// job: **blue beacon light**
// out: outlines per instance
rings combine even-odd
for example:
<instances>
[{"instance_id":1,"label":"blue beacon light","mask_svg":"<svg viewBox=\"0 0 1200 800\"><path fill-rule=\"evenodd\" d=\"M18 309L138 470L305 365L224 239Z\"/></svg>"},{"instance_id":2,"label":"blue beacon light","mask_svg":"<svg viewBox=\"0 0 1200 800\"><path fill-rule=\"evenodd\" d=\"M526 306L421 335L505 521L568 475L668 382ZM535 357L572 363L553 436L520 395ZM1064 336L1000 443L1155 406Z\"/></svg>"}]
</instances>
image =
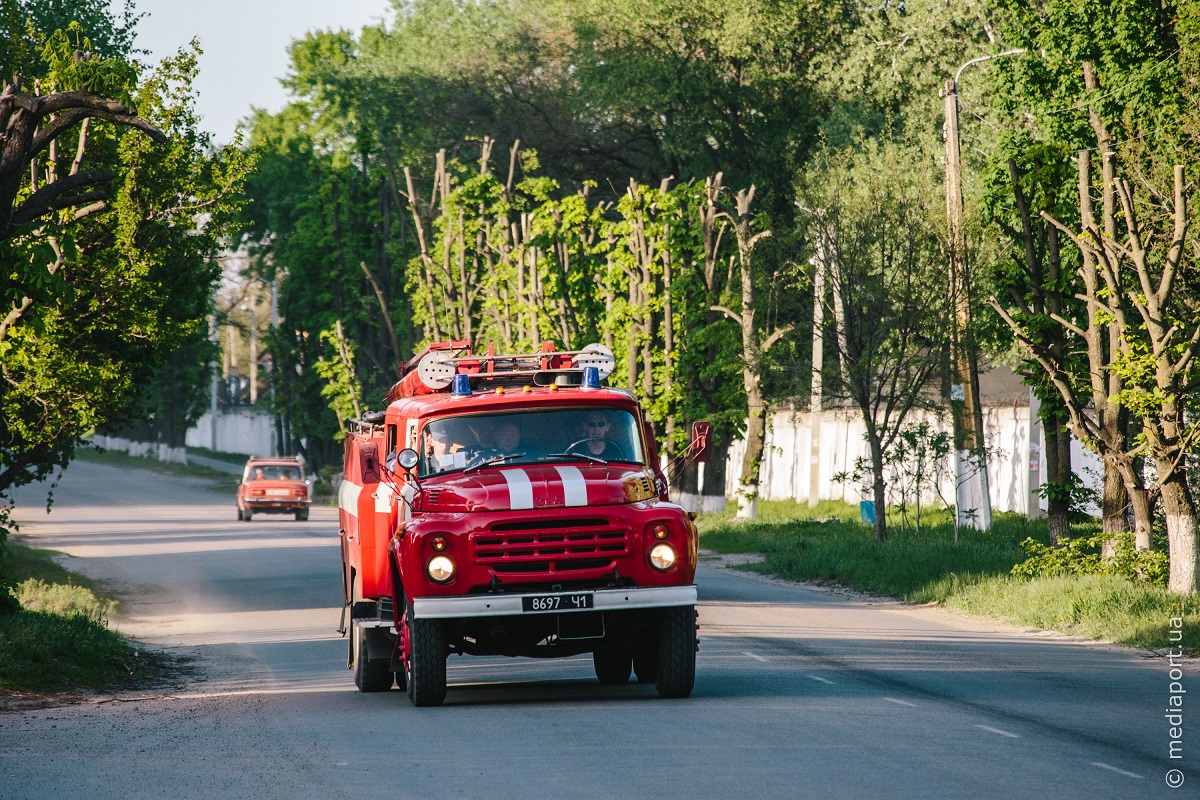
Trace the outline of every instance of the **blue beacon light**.
<instances>
[{"instance_id":1,"label":"blue beacon light","mask_svg":"<svg viewBox=\"0 0 1200 800\"><path fill-rule=\"evenodd\" d=\"M601 388L598 368L594 366L585 366L583 372L581 386L581 390L595 390Z\"/></svg>"},{"instance_id":2,"label":"blue beacon light","mask_svg":"<svg viewBox=\"0 0 1200 800\"><path fill-rule=\"evenodd\" d=\"M456 398L473 396L469 381L469 376L465 374L455 374L452 379L451 392L451 396Z\"/></svg>"}]
</instances>

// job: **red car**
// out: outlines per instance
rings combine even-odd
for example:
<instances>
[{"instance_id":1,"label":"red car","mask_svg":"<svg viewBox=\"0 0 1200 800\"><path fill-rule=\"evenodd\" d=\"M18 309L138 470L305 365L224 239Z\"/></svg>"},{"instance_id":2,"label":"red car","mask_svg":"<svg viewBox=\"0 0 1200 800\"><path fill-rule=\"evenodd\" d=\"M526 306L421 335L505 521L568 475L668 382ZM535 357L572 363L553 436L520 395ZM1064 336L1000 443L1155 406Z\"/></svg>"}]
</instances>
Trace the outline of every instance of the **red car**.
<instances>
[{"instance_id":1,"label":"red car","mask_svg":"<svg viewBox=\"0 0 1200 800\"><path fill-rule=\"evenodd\" d=\"M247 463L239 483L237 498L238 520L250 522L255 514L294 514L296 522L308 520L311 497L309 486L306 481L303 462L297 457L280 457L268 458L252 457Z\"/></svg>"}]
</instances>

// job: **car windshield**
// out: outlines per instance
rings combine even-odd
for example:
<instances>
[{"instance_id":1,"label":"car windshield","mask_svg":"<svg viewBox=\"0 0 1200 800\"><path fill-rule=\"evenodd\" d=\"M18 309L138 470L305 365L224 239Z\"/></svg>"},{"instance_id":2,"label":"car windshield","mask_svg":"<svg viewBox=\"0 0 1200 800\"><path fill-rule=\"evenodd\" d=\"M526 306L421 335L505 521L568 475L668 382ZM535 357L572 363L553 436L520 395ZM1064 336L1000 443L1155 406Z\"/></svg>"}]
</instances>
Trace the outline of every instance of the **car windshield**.
<instances>
[{"instance_id":1,"label":"car windshield","mask_svg":"<svg viewBox=\"0 0 1200 800\"><path fill-rule=\"evenodd\" d=\"M302 480L302 472L298 466L262 464L264 465L253 465L247 468L246 480L278 480L297 481Z\"/></svg>"},{"instance_id":2,"label":"car windshield","mask_svg":"<svg viewBox=\"0 0 1200 800\"><path fill-rule=\"evenodd\" d=\"M418 452L421 456L420 475L430 475L456 470L467 470L492 462L506 465L525 464L549 461L572 461L602 463L612 461L645 464L645 458L635 416L627 410L616 408L587 408L564 410L537 409L529 411L449 417L431 420L423 428Z\"/></svg>"}]
</instances>

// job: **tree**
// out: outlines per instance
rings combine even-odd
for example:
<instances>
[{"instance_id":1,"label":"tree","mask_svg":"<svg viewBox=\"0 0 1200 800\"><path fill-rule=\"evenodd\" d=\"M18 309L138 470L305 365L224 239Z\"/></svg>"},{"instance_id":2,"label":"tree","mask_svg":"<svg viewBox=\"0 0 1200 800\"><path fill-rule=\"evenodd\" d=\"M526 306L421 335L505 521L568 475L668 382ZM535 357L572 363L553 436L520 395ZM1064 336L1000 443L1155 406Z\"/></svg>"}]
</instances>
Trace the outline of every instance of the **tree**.
<instances>
[{"instance_id":1,"label":"tree","mask_svg":"<svg viewBox=\"0 0 1200 800\"><path fill-rule=\"evenodd\" d=\"M821 164L804 175L802 190L807 228L815 255L815 268L824 270L829 296L823 299L834 335L827 338L836 346L839 369L831 388L855 403L864 421L870 456L871 493L876 509L875 537L880 541L886 540L885 453L895 444L912 409L938 405L929 392L930 382L939 375L952 311L947 289L944 258L929 204L935 190L927 161L916 150L887 140L863 142L861 149L826 153Z\"/></svg>"},{"instance_id":2,"label":"tree","mask_svg":"<svg viewBox=\"0 0 1200 800\"><path fill-rule=\"evenodd\" d=\"M741 335L743 371L743 385L747 400L746 446L737 496L739 518L755 519L760 465L765 442L767 406L762 387L762 374L766 355L773 345L793 330L795 325L787 324L767 333L756 321L757 305L755 287L755 251L759 242L770 234L769 230L754 231L754 218L750 210L756 189L752 186L747 190L739 190L735 196L735 213L728 214L736 241L736 259L740 281L740 312L735 312L723 306L713 307L738 323Z\"/></svg>"},{"instance_id":3,"label":"tree","mask_svg":"<svg viewBox=\"0 0 1200 800\"><path fill-rule=\"evenodd\" d=\"M1150 202L1145 202L1118 169L1106 170L1123 215L1116 234L1098 225L1091 197L1092 175L1088 150L1078 156L1081 230L1076 232L1054 219L1055 226L1071 239L1083 254L1081 277L1090 320L1116 327L1117 350L1113 355L1113 370L1122 380L1122 390L1111 399L1141 418L1146 450L1153 459L1166 516L1170 558L1169 590L1178 593L1196 593L1200 555L1195 501L1187 482L1185 458L1200 436L1200 426L1184 417L1185 401L1200 383L1196 360L1200 339L1200 299L1183 276L1183 270L1198 251L1188 254L1200 241L1190 236L1184 166L1175 166L1173 191L1168 194L1149 182L1143 185ZM1071 411L1072 427L1092 440L1101 440L1102 432L1066 376L1047 362L1043 362ZM1086 339L1088 332L1075 328L1075 335Z\"/></svg>"},{"instance_id":4,"label":"tree","mask_svg":"<svg viewBox=\"0 0 1200 800\"><path fill-rule=\"evenodd\" d=\"M1122 348L1122 333L1094 303L1080 304L1075 296L1081 281L1089 298L1103 288L1095 259L1070 246L1071 239L1058 230L1059 220L1077 218L1080 193L1088 191L1076 181L1075 210L1061 195L1071 186L1058 147L1028 147L1026 155L1032 162L1032 182L1027 182L1014 158L1008 165L1020 230L997 220L1022 247L1023 261L1019 278L1008 280L1009 305L993 300L994 307L1038 362L1037 368L1026 372L1045 400L1048 482L1051 542L1057 543L1068 534L1067 518L1075 480L1070 471L1069 438L1061 428L1071 419L1070 408L1063 402L1057 382L1043 370L1048 363L1081 396L1077 403L1090 404L1092 425L1074 428L1077 437L1105 460L1105 532L1113 534L1125 530L1126 497L1133 502L1137 547L1149 550L1152 518L1151 500L1138 469L1139 448L1129 438L1128 412L1119 402L1124 382L1115 366ZM1106 174L1104 228L1108 237L1115 235L1112 178ZM1094 225L1096 220L1086 220L1084 228ZM1111 158L1105 172L1112 171ZM1026 183L1032 195L1026 197ZM1068 247L1060 246L1060 236Z\"/></svg>"},{"instance_id":5,"label":"tree","mask_svg":"<svg viewBox=\"0 0 1200 800\"><path fill-rule=\"evenodd\" d=\"M217 275L213 257L238 205L234 196L249 164L237 150L212 153L207 138L197 132L190 86L196 70L196 49L179 53L134 85L137 73L126 60L93 58L81 29L46 36L39 92L18 91L16 81L0 98L0 107L10 112L4 178L23 172L15 189L9 184L4 258L7 266L0 296L8 308L0 338L0 494L67 466L79 441L93 426L136 418L144 406L146 387L174 350L202 338L210 288ZM105 97L96 88L112 90L118 97ZM117 123L113 126L89 125L92 120ZM29 132L33 119L41 120L37 132Z\"/></svg>"}]
</instances>

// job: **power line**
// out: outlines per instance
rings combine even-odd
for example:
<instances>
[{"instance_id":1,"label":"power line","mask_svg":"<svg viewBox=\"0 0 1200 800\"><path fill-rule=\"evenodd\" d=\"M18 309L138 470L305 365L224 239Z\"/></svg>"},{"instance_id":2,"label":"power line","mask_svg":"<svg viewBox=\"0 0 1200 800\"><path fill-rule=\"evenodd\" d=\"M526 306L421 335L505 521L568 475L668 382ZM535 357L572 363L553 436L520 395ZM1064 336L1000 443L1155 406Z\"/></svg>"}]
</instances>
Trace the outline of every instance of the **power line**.
<instances>
[{"instance_id":1,"label":"power line","mask_svg":"<svg viewBox=\"0 0 1200 800\"><path fill-rule=\"evenodd\" d=\"M1050 116L1061 113L1084 110L1097 101L1113 96L1131 87L1135 81L1129 80L1109 91L1089 98L1074 105L1050 111L1041 112L1041 116ZM1137 78L1139 80L1149 77L1151 73L1168 62L1181 52L1181 46L1171 53L1165 56L1154 64L1144 68Z\"/></svg>"}]
</instances>

